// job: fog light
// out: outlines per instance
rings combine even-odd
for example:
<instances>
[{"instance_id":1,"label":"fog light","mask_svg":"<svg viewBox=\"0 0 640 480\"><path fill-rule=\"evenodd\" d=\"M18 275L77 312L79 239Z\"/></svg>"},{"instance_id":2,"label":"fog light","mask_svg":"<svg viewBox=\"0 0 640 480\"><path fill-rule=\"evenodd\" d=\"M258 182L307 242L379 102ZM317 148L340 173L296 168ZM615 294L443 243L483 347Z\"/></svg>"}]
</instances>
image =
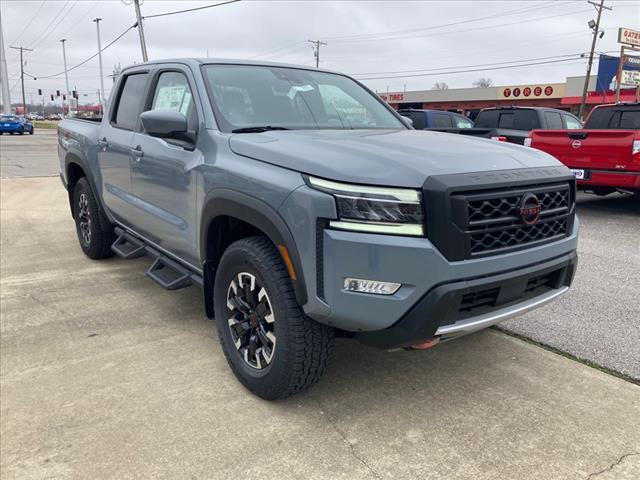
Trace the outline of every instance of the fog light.
<instances>
[{"instance_id":1,"label":"fog light","mask_svg":"<svg viewBox=\"0 0 640 480\"><path fill-rule=\"evenodd\" d=\"M344 289L348 291L382 295L393 295L402 285L398 283L385 282L352 278L344 278Z\"/></svg>"}]
</instances>

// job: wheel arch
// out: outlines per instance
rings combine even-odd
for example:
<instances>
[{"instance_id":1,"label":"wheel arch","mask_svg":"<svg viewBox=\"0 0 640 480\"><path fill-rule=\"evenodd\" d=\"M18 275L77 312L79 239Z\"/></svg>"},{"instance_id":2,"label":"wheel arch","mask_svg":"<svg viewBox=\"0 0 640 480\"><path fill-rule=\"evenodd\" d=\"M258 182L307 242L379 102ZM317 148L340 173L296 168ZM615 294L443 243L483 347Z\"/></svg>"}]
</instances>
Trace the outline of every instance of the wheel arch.
<instances>
[{"instance_id":1,"label":"wheel arch","mask_svg":"<svg viewBox=\"0 0 640 480\"><path fill-rule=\"evenodd\" d=\"M294 276L289 269L290 276L298 304L303 305L307 302L307 292L300 257L293 236L285 222L275 209L258 199L233 190L220 189L210 193L205 200L201 215L199 243L200 257L203 267L205 294L205 305L208 317L213 318L213 296L208 293L213 284L218 263L229 242L220 236L224 233L220 228L223 220L230 219L236 220L255 229L256 233L262 234L269 238L281 255L286 265L287 261L281 247L285 247L294 271Z\"/></svg>"}]
</instances>

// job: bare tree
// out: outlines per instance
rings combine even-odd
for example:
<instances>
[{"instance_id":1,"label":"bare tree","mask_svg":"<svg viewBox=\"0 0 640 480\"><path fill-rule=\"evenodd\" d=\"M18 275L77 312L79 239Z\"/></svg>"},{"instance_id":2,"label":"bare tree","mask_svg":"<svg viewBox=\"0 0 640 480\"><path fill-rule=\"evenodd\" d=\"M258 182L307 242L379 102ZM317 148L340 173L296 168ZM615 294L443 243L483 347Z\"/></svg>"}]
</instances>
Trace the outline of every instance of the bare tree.
<instances>
[{"instance_id":1,"label":"bare tree","mask_svg":"<svg viewBox=\"0 0 640 480\"><path fill-rule=\"evenodd\" d=\"M480 77L477 81L473 82L474 87L479 88L487 88L493 86L493 80L490 78Z\"/></svg>"},{"instance_id":2,"label":"bare tree","mask_svg":"<svg viewBox=\"0 0 640 480\"><path fill-rule=\"evenodd\" d=\"M435 82L431 89L434 90L448 90L449 88L448 84L447 84L444 82Z\"/></svg>"}]
</instances>

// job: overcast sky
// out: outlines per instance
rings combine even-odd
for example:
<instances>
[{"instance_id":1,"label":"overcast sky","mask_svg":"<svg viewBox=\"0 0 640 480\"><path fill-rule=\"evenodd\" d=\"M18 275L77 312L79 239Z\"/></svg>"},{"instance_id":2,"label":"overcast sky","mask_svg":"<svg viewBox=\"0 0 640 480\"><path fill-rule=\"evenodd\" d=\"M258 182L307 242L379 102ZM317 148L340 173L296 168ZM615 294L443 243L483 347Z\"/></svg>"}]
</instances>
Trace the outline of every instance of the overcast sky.
<instances>
[{"instance_id":1,"label":"overcast sky","mask_svg":"<svg viewBox=\"0 0 640 480\"><path fill-rule=\"evenodd\" d=\"M596 16L595 8L584 0L524 1L336 1L332 2L290 1L242 1L199 11L147 19L144 23L149 58L194 57L251 58L306 65L314 65L312 46L307 40L318 39L328 43L321 47L321 67L353 74L378 91L430 89L435 82L446 82L451 88L468 87L479 77L490 77L496 85L551 82L563 82L567 76L585 74L586 61L567 56L589 51L591 38L587 22ZM53 0L1 0L2 22L13 102L19 101L19 55L8 45L22 45L35 50L25 54L25 71L39 78L63 72L61 38L66 38L68 67L76 65L97 52L96 26L92 19L101 17L102 46L110 42L136 21L132 1L100 0L59 1ZM597 43L596 51L618 51L617 28L621 26L640 29L640 0L605 0L614 11L604 11L601 26L606 35ZM133 29L103 53L104 74L110 75L115 64L127 65L142 61L137 29ZM99 84L98 57L69 73L70 86L89 96L80 98L83 103L95 99ZM214 4L219 2L144 0L141 9L144 16ZM27 101L41 87L47 95L57 89L64 90L64 76L51 79L26 80ZM543 62L554 61L558 63L460 73L438 73L451 71L492 68L484 65L516 61ZM105 88L110 91L111 79L105 78ZM367 79L392 76L397 78ZM402 76L416 73L421 76Z\"/></svg>"}]
</instances>

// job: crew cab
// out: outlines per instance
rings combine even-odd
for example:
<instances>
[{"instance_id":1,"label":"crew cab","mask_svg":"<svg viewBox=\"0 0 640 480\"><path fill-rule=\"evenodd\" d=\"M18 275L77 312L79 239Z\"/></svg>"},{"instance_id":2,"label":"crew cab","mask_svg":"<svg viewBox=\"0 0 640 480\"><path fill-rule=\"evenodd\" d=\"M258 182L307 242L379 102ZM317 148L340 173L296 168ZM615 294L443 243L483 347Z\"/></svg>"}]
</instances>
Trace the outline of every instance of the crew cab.
<instances>
[{"instance_id":1,"label":"crew cab","mask_svg":"<svg viewBox=\"0 0 640 480\"><path fill-rule=\"evenodd\" d=\"M599 195L606 195L617 191L640 194L640 103L633 104L617 104L596 106L590 113L585 123L584 129L566 131L562 130L540 131L535 129L531 134L527 145L549 153L571 169L577 179L578 188Z\"/></svg>"},{"instance_id":2,"label":"crew cab","mask_svg":"<svg viewBox=\"0 0 640 480\"><path fill-rule=\"evenodd\" d=\"M578 118L567 112L557 109L537 107L503 107L489 108L481 110L476 118L474 128L468 129L461 129L455 133L465 135L476 136L495 140L523 145L533 129L578 129L583 126Z\"/></svg>"},{"instance_id":3,"label":"crew cab","mask_svg":"<svg viewBox=\"0 0 640 480\"><path fill-rule=\"evenodd\" d=\"M168 290L200 285L206 314L215 322L222 349L234 374L250 391L266 399L280 398L302 391L317 382L326 368L334 338L341 335L382 349L426 348L476 331L551 302L569 290L577 264L578 219L575 214L575 177L553 157L535 149L437 132L416 131L372 91L347 75L323 70L272 63L205 59L179 59L142 63L122 70L100 123L66 117L57 128L61 181L66 188L81 250L90 258L150 256L149 278Z\"/></svg>"},{"instance_id":4,"label":"crew cab","mask_svg":"<svg viewBox=\"0 0 640 480\"><path fill-rule=\"evenodd\" d=\"M457 113L439 110L417 109L401 109L397 112L404 117L409 118L414 129L421 130L448 131L456 132L460 129L473 128L474 122L470 119Z\"/></svg>"}]
</instances>

